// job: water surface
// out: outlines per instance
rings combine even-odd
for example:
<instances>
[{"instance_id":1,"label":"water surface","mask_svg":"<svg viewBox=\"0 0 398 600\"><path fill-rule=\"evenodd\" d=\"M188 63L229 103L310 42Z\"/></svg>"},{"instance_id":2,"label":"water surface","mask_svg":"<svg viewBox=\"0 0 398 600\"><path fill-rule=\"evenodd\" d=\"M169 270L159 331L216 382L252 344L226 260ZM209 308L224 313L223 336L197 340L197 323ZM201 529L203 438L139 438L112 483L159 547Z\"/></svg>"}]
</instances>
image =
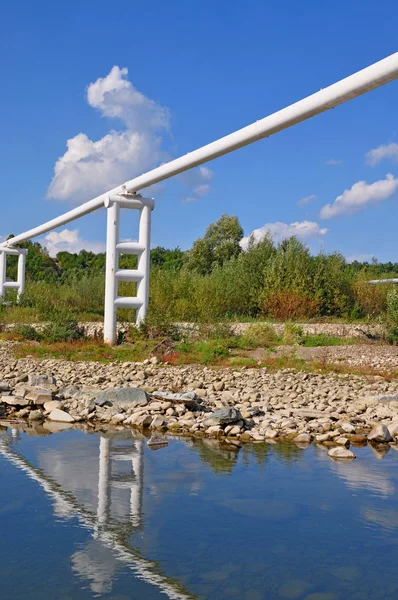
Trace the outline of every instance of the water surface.
<instances>
[{"instance_id":1,"label":"water surface","mask_svg":"<svg viewBox=\"0 0 398 600\"><path fill-rule=\"evenodd\" d=\"M293 445L267 444L245 445L240 451L219 446L212 440L170 439L168 447L153 451L148 448L144 436L133 437L132 432L86 434L76 429L50 435L35 436L9 429L0 431L0 554L1 598L19 600L46 598L82 600L97 598L120 600L194 599L271 600L287 599L310 600L376 599L394 600L398 598L398 451L375 452L370 448L355 449L357 460L346 464L332 461L323 449L312 446L304 450Z\"/></svg>"}]
</instances>

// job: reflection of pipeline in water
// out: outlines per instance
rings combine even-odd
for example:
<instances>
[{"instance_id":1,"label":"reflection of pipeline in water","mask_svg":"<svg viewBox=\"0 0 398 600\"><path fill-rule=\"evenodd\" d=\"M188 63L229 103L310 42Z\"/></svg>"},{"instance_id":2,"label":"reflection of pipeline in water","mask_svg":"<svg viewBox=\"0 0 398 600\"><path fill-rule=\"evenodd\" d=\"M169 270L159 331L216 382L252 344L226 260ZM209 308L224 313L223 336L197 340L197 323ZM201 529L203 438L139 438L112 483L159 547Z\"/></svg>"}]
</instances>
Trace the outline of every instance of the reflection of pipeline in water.
<instances>
[{"instance_id":1,"label":"reflection of pipeline in water","mask_svg":"<svg viewBox=\"0 0 398 600\"><path fill-rule=\"evenodd\" d=\"M127 542L122 539L126 534L124 526L119 529L109 520L109 487L111 470L110 465L111 448L109 443L103 443L104 437L100 442L100 477L98 495L98 506L97 515L92 514L78 503L74 495L62 489L60 485L40 469L35 467L22 457L11 446L14 440L10 437L0 439L0 454L27 475L31 479L37 482L53 501L56 515L67 518L76 517L84 528L92 530L95 538L114 552L117 559L129 566L136 577L148 583L157 587L172 600L193 600L194 596L185 590L182 584L156 572L157 563L149 561L142 557L138 551L128 546ZM142 444L133 463L136 470L136 481L131 493L132 520L136 522L141 510L141 503L143 468L143 449ZM137 504L132 504L138 500Z\"/></svg>"}]
</instances>

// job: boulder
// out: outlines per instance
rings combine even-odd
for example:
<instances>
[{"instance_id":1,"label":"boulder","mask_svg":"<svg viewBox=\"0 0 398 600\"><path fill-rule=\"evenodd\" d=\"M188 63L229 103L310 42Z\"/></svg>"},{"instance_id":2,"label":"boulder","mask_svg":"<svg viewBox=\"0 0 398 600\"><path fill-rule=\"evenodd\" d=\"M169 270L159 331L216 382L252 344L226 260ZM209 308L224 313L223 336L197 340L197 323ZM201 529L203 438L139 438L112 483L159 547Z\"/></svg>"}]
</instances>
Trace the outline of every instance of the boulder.
<instances>
[{"instance_id":1,"label":"boulder","mask_svg":"<svg viewBox=\"0 0 398 600\"><path fill-rule=\"evenodd\" d=\"M382 424L377 424L368 435L368 441L372 441L376 443L387 443L393 441L393 439L387 426Z\"/></svg>"},{"instance_id":2,"label":"boulder","mask_svg":"<svg viewBox=\"0 0 398 600\"><path fill-rule=\"evenodd\" d=\"M239 411L234 408L224 408L214 412L211 416L207 418L203 421L203 426L208 427L214 425L220 425L232 423L241 420L241 416Z\"/></svg>"},{"instance_id":3,"label":"boulder","mask_svg":"<svg viewBox=\"0 0 398 600\"><path fill-rule=\"evenodd\" d=\"M51 411L51 412L48 417L51 421L70 423L74 422L75 420L71 415L60 409L56 408Z\"/></svg>"},{"instance_id":4,"label":"boulder","mask_svg":"<svg viewBox=\"0 0 398 600\"><path fill-rule=\"evenodd\" d=\"M2 396L1 398L1 402L5 403L12 406L26 406L29 404L29 400L25 398L12 396Z\"/></svg>"},{"instance_id":5,"label":"boulder","mask_svg":"<svg viewBox=\"0 0 398 600\"><path fill-rule=\"evenodd\" d=\"M294 442L297 443L303 443L310 444L311 442L311 435L307 433L300 433L294 438Z\"/></svg>"},{"instance_id":6,"label":"boulder","mask_svg":"<svg viewBox=\"0 0 398 600\"><path fill-rule=\"evenodd\" d=\"M43 405L48 402L52 401L52 394L50 391L38 390L33 390L35 391L30 391L25 397L25 399L29 401L31 403L37 405Z\"/></svg>"},{"instance_id":7,"label":"boulder","mask_svg":"<svg viewBox=\"0 0 398 600\"><path fill-rule=\"evenodd\" d=\"M42 387L55 386L56 384L56 379L51 375L40 375L32 373L31 372L28 376L28 384L29 386L38 387Z\"/></svg>"},{"instance_id":8,"label":"boulder","mask_svg":"<svg viewBox=\"0 0 398 600\"><path fill-rule=\"evenodd\" d=\"M328 452L328 456L335 459L355 459L356 457L354 453L350 450L342 446L338 447L331 448Z\"/></svg>"},{"instance_id":9,"label":"boulder","mask_svg":"<svg viewBox=\"0 0 398 600\"><path fill-rule=\"evenodd\" d=\"M197 406L199 399L194 391L190 391L182 393L176 393L156 391L151 394L154 398L159 398L173 403L174 404L182 404L189 408L193 408Z\"/></svg>"},{"instance_id":10,"label":"boulder","mask_svg":"<svg viewBox=\"0 0 398 600\"><path fill-rule=\"evenodd\" d=\"M44 403L44 407L45 411L50 412L54 410L55 409L62 409L62 405L63 406L61 402L56 400L52 400Z\"/></svg>"},{"instance_id":11,"label":"boulder","mask_svg":"<svg viewBox=\"0 0 398 600\"><path fill-rule=\"evenodd\" d=\"M0 392L6 392L10 391L10 387L8 383L4 381L0 381Z\"/></svg>"},{"instance_id":12,"label":"boulder","mask_svg":"<svg viewBox=\"0 0 398 600\"><path fill-rule=\"evenodd\" d=\"M133 387L124 387L122 388L109 388L106 390L99 393L96 398L95 403L100 406L110 403L114 406L118 406L126 409L130 407L143 406L147 405L149 401L149 397L145 391L139 388Z\"/></svg>"},{"instance_id":13,"label":"boulder","mask_svg":"<svg viewBox=\"0 0 398 600\"><path fill-rule=\"evenodd\" d=\"M42 412L39 410L34 410L29 412L28 420L31 421L42 421L44 420L44 416Z\"/></svg>"}]
</instances>

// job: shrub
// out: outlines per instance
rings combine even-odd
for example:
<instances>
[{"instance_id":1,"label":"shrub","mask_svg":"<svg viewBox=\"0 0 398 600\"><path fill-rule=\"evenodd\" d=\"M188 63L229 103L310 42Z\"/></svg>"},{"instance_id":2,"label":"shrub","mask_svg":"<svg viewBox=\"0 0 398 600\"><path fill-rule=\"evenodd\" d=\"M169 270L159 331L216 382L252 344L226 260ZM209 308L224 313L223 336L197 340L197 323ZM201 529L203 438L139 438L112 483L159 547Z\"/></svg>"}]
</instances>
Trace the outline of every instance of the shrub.
<instances>
[{"instance_id":1,"label":"shrub","mask_svg":"<svg viewBox=\"0 0 398 600\"><path fill-rule=\"evenodd\" d=\"M284 327L283 340L284 344L296 344L294 343L301 344L303 337L303 329L299 326L292 323L286 323Z\"/></svg>"},{"instance_id":2,"label":"shrub","mask_svg":"<svg viewBox=\"0 0 398 600\"><path fill-rule=\"evenodd\" d=\"M393 287L388 291L387 298L386 324L387 328L387 338L390 343L396 343L398 340L398 287Z\"/></svg>"},{"instance_id":3,"label":"shrub","mask_svg":"<svg viewBox=\"0 0 398 600\"><path fill-rule=\"evenodd\" d=\"M272 326L265 323L261 323L259 324L254 324L249 326L241 337L241 341L240 343L241 347L249 347L253 348L260 347L266 348L276 343L279 339L277 334L275 330Z\"/></svg>"},{"instance_id":4,"label":"shrub","mask_svg":"<svg viewBox=\"0 0 398 600\"><path fill-rule=\"evenodd\" d=\"M290 319L300 319L315 316L318 310L318 304L316 300L311 298L305 293L297 290L287 289L288 290L276 291L271 290L268 294L263 306L263 311L265 315L283 321Z\"/></svg>"},{"instance_id":5,"label":"shrub","mask_svg":"<svg viewBox=\"0 0 398 600\"><path fill-rule=\"evenodd\" d=\"M38 341L42 338L42 335L37 329L30 325L22 324L18 324L13 328L13 332L25 340Z\"/></svg>"},{"instance_id":6,"label":"shrub","mask_svg":"<svg viewBox=\"0 0 398 600\"><path fill-rule=\"evenodd\" d=\"M380 315L386 311L388 302L387 298L392 286L388 284L369 284L362 275L355 281L353 286L355 298L360 308L363 315L371 317L375 317Z\"/></svg>"}]
</instances>

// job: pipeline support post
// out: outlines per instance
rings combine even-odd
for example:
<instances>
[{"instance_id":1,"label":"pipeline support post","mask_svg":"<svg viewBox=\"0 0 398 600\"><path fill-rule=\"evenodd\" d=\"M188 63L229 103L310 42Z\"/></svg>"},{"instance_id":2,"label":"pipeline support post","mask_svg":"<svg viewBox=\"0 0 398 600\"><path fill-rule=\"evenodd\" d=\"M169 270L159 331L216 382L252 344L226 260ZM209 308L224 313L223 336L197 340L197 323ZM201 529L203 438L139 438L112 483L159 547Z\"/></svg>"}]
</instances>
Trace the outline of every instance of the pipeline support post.
<instances>
[{"instance_id":1,"label":"pipeline support post","mask_svg":"<svg viewBox=\"0 0 398 600\"><path fill-rule=\"evenodd\" d=\"M144 321L147 314L149 293L150 247L151 219L151 212L154 207L154 200L150 198L141 198L138 194L111 195L105 200L104 204L107 209L106 273L105 280L104 342L113 346L117 340L117 308L131 308L136 310L136 325ZM138 242L132 241L120 241L120 208L136 209L140 210ZM137 294L133 297L119 296L118 289L119 281L137 282ZM137 255L138 264L136 269L119 269L119 254L130 254Z\"/></svg>"}]
</instances>

